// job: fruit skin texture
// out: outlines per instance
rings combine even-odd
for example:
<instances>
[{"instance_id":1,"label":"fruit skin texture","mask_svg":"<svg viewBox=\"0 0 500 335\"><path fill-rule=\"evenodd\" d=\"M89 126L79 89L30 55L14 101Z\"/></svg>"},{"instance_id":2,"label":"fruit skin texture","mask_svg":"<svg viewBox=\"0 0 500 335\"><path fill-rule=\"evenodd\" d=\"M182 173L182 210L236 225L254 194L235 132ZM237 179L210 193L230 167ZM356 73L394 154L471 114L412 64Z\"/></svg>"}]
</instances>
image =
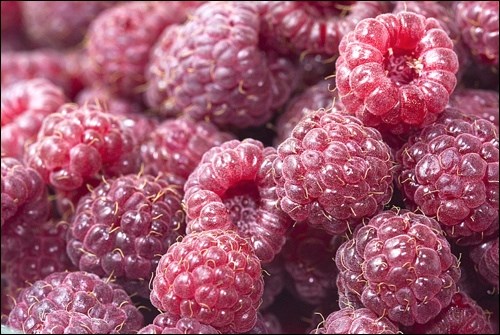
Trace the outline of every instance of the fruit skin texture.
<instances>
[{"instance_id":1,"label":"fruit skin texture","mask_svg":"<svg viewBox=\"0 0 500 335\"><path fill-rule=\"evenodd\" d=\"M380 316L385 316L393 322L406 326L416 324L425 324L450 304L453 295L456 291L456 284L460 276L460 271L457 259L450 250L450 245L443 235L438 223L433 219L404 210L393 210L383 212L375 216L365 225L357 227L353 234L352 239L345 242L338 249L335 260L340 273L338 280L344 290L343 294L354 293L364 306Z\"/></svg>"},{"instance_id":2,"label":"fruit skin texture","mask_svg":"<svg viewBox=\"0 0 500 335\"><path fill-rule=\"evenodd\" d=\"M448 106L453 108L462 110L465 114L472 115L485 119L493 123L498 127L500 119L499 112L499 95L498 91L478 89L461 89L454 92L450 98Z\"/></svg>"},{"instance_id":3,"label":"fruit skin texture","mask_svg":"<svg viewBox=\"0 0 500 335\"><path fill-rule=\"evenodd\" d=\"M452 41L436 20L411 12L403 12L396 14L383 14L373 18L363 20L343 38L339 46L340 57L336 60L336 83L340 98L349 113L357 116L367 126L377 127L381 131L396 134L403 134L412 128L420 128L435 121L439 113L443 111L457 83L456 74L459 66L457 56L453 49Z\"/></svg>"},{"instance_id":4,"label":"fruit skin texture","mask_svg":"<svg viewBox=\"0 0 500 335\"><path fill-rule=\"evenodd\" d=\"M276 191L280 199L280 206L294 221L304 221L331 234L341 234L359 224L365 218L375 215L392 197L392 171L393 165L389 147L383 142L380 134L376 129L363 126L357 118L349 115L342 115L326 110L320 110L309 115L297 124L292 133L277 149L278 157L273 163L273 177L277 185Z\"/></svg>"},{"instance_id":5,"label":"fruit skin texture","mask_svg":"<svg viewBox=\"0 0 500 335\"><path fill-rule=\"evenodd\" d=\"M135 332L142 327L143 319L142 314L132 303L130 299L120 286L108 283L93 274L78 271L76 272L56 272L39 281L34 282L32 286L23 289L16 298L16 305L8 317L7 325L28 334L33 333L45 332L58 334L67 331L79 331L83 333L128 333ZM92 326L90 330L77 324L82 322L87 326Z\"/></svg>"},{"instance_id":6,"label":"fruit skin texture","mask_svg":"<svg viewBox=\"0 0 500 335\"><path fill-rule=\"evenodd\" d=\"M271 147L264 147L262 143L256 140L248 138L242 141L236 140L229 141L211 149L205 153L199 165L189 177L184 187L185 192L184 200L187 218L187 233L196 232L212 229L229 229L236 230L240 235L249 240L257 255L263 263L270 263L285 243L285 234L291 223L289 218L279 207L271 171L273 162L276 157L276 150Z\"/></svg>"},{"instance_id":7,"label":"fruit skin texture","mask_svg":"<svg viewBox=\"0 0 500 335\"><path fill-rule=\"evenodd\" d=\"M398 334L399 331L398 327L385 317L382 318L367 308L354 309L346 308L341 310L333 312L327 317L323 324L310 332L310 334Z\"/></svg>"},{"instance_id":8,"label":"fruit skin texture","mask_svg":"<svg viewBox=\"0 0 500 335\"><path fill-rule=\"evenodd\" d=\"M225 231L217 229L188 234L183 240L172 245L167 252L161 259L157 269L150 298L153 305L162 311L183 317L189 317L211 326L222 332L240 333L250 330L255 325L257 318L257 310L261 300L263 289L263 281L260 262L249 243L235 232L230 230Z\"/></svg>"},{"instance_id":9,"label":"fruit skin texture","mask_svg":"<svg viewBox=\"0 0 500 335\"><path fill-rule=\"evenodd\" d=\"M187 317L182 317L169 313L162 313L154 318L153 324L148 325L140 330L139 330L138 334L218 334L221 333L213 327L209 325L204 324L193 318Z\"/></svg>"},{"instance_id":10,"label":"fruit skin texture","mask_svg":"<svg viewBox=\"0 0 500 335\"><path fill-rule=\"evenodd\" d=\"M69 222L69 233L67 237L67 252L71 260L80 270L94 273L104 278L111 277L129 285L124 289L137 289L139 294L149 296L148 284L160 258L184 231L183 221L184 217L181 207L182 191L178 186L170 184L160 177L149 176L127 175L112 180L104 181L87 195L82 197L78 203L75 213Z\"/></svg>"},{"instance_id":11,"label":"fruit skin texture","mask_svg":"<svg viewBox=\"0 0 500 335\"><path fill-rule=\"evenodd\" d=\"M35 140L44 118L46 116L57 111L60 106L67 102L63 90L44 78L38 78L15 83L2 90L1 105L1 129L2 133L1 142L2 154L11 157L22 159L24 155L24 148Z\"/></svg>"},{"instance_id":12,"label":"fruit skin texture","mask_svg":"<svg viewBox=\"0 0 500 335\"><path fill-rule=\"evenodd\" d=\"M39 172L45 182L57 190L71 191L83 186L92 179L100 179L102 175L108 177L137 172L140 164L137 141L132 131L122 124L120 117L109 113L97 104L88 104L80 106L73 104L64 104L57 112L46 117L38 134L37 141L30 145L25 156L26 164Z\"/></svg>"},{"instance_id":13,"label":"fruit skin texture","mask_svg":"<svg viewBox=\"0 0 500 335\"><path fill-rule=\"evenodd\" d=\"M435 217L450 240L462 245L478 244L484 239L498 231L499 192L498 188L499 172L499 145L498 128L489 121L466 115L454 109L448 109L437 122L424 128L416 135L411 137L396 155L398 185L405 197L405 203L412 209L419 208L421 212L430 217Z\"/></svg>"},{"instance_id":14,"label":"fruit skin texture","mask_svg":"<svg viewBox=\"0 0 500 335\"><path fill-rule=\"evenodd\" d=\"M477 246L474 246L470 251L469 255L473 262L474 262L476 271L480 274L482 278L495 287L498 292L499 285L499 238L497 238L483 243Z\"/></svg>"}]
</instances>

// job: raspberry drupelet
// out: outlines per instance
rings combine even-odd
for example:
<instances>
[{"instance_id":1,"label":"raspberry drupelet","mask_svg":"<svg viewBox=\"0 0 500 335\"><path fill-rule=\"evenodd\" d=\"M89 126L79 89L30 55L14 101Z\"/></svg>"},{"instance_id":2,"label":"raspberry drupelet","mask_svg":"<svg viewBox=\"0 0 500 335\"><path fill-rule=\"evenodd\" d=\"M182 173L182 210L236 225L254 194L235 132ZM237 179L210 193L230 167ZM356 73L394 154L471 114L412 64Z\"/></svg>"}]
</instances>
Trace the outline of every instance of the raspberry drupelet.
<instances>
[{"instance_id":1,"label":"raspberry drupelet","mask_svg":"<svg viewBox=\"0 0 500 335\"><path fill-rule=\"evenodd\" d=\"M167 313L162 313L155 317L153 324L148 325L140 330L139 330L138 334L217 334L221 333L213 327L202 323L195 319L190 317L181 317L177 315L166 312Z\"/></svg>"},{"instance_id":2,"label":"raspberry drupelet","mask_svg":"<svg viewBox=\"0 0 500 335\"><path fill-rule=\"evenodd\" d=\"M419 128L435 121L438 114L443 111L457 83L456 74L459 66L457 56L453 49L453 44L450 38L435 19L410 12L403 12L396 14L383 14L376 17L362 20L356 27L343 38L339 46L340 55L336 63L336 83L340 98L349 113L357 116L365 125L376 127L381 131L396 134L403 134L412 128Z\"/></svg>"},{"instance_id":3,"label":"raspberry drupelet","mask_svg":"<svg viewBox=\"0 0 500 335\"><path fill-rule=\"evenodd\" d=\"M255 325L257 318L257 310L261 300L263 291L263 281L260 262L255 254L251 245L234 231L217 229L187 234L180 242L173 244L161 259L157 269L150 298L153 305L162 311L183 317L188 317L215 328L221 332L229 332L240 333L250 330Z\"/></svg>"},{"instance_id":4,"label":"raspberry drupelet","mask_svg":"<svg viewBox=\"0 0 500 335\"><path fill-rule=\"evenodd\" d=\"M289 137L277 148L278 157L273 163L273 177L276 183L281 208L295 221L304 221L331 234L341 234L359 224L365 218L375 215L391 199L392 193L393 164L390 149L382 140L380 133L374 128L366 127L354 116L342 115L326 110L320 110L308 115L297 124Z\"/></svg>"},{"instance_id":5,"label":"raspberry drupelet","mask_svg":"<svg viewBox=\"0 0 500 335\"><path fill-rule=\"evenodd\" d=\"M438 224L434 219L404 210L390 210L377 215L366 224L356 228L351 239L343 243L338 250L335 259L339 272L338 282L344 290L343 294L354 294L364 306L380 316L385 316L393 322L406 326L416 324L425 324L450 304L453 294L457 291L456 284L460 276L460 271L457 259L450 250L450 246Z\"/></svg>"},{"instance_id":6,"label":"raspberry drupelet","mask_svg":"<svg viewBox=\"0 0 500 335\"><path fill-rule=\"evenodd\" d=\"M493 123L498 127L500 123L499 108L499 92L494 90L472 89L461 89L456 91L450 96L450 100L448 106L463 111L465 114L472 115L485 119Z\"/></svg>"},{"instance_id":7,"label":"raspberry drupelet","mask_svg":"<svg viewBox=\"0 0 500 335\"><path fill-rule=\"evenodd\" d=\"M187 232L197 232L212 229L230 229L235 230L251 244L260 260L265 263L271 262L275 255L279 253L285 242L285 234L291 223L290 219L279 207L274 182L271 171L273 162L276 157L276 149L264 146L261 142L249 138L242 141L232 140L215 147L205 153L199 165L189 177L184 187L185 192L184 201L187 218Z\"/></svg>"}]
</instances>

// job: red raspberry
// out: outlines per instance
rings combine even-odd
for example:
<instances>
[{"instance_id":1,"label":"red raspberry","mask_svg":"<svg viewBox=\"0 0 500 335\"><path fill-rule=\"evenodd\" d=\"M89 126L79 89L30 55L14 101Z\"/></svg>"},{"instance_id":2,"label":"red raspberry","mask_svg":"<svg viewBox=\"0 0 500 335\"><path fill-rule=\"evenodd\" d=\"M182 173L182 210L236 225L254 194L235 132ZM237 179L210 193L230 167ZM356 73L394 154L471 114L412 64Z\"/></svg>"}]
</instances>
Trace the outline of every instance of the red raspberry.
<instances>
[{"instance_id":1,"label":"red raspberry","mask_svg":"<svg viewBox=\"0 0 500 335\"><path fill-rule=\"evenodd\" d=\"M261 304L258 310L265 310L273 304L276 300L285 287L285 281L286 271L281 256L276 256L271 263L263 264L262 267L264 275L264 290Z\"/></svg>"},{"instance_id":2,"label":"red raspberry","mask_svg":"<svg viewBox=\"0 0 500 335\"><path fill-rule=\"evenodd\" d=\"M454 9L456 21L461 32L462 39L468 47L478 63L490 64L495 66L498 70L499 58L499 3L496 1L458 1Z\"/></svg>"},{"instance_id":3,"label":"red raspberry","mask_svg":"<svg viewBox=\"0 0 500 335\"><path fill-rule=\"evenodd\" d=\"M382 130L397 134L403 134L411 128L418 128L435 121L439 113L443 111L457 82L455 74L458 69L458 60L451 40L435 19L410 12L403 12L396 14L382 14L373 19L364 19L348 34L343 38L339 46L340 55L336 63L336 83L340 97L348 112L360 118L365 125L377 127Z\"/></svg>"},{"instance_id":4,"label":"red raspberry","mask_svg":"<svg viewBox=\"0 0 500 335\"><path fill-rule=\"evenodd\" d=\"M188 179L184 187L185 191L184 201L187 217L187 232L198 232L213 229L233 229L249 240L257 255L262 262L269 263L281 249L285 241L285 234L291 223L288 217L278 207L278 200L275 190L275 184L272 177L272 163L276 156L276 150L271 147L264 147L262 143L249 138L242 141L232 140L211 149L204 154L201 162Z\"/></svg>"},{"instance_id":5,"label":"red raspberry","mask_svg":"<svg viewBox=\"0 0 500 335\"><path fill-rule=\"evenodd\" d=\"M37 171L25 165L14 158L2 157L1 160L1 218L2 236L4 231L4 225L14 227L20 225L36 226L47 219L49 214L49 206L47 189L41 177Z\"/></svg>"},{"instance_id":6,"label":"red raspberry","mask_svg":"<svg viewBox=\"0 0 500 335\"><path fill-rule=\"evenodd\" d=\"M7 325L29 334L44 332L51 333L121 333L125 334L138 331L142 327L143 319L142 315L132 303L127 294L117 285L107 283L95 275L84 272L56 272L41 280L35 282L29 287L22 290L17 297L15 306L8 318Z\"/></svg>"},{"instance_id":7,"label":"red raspberry","mask_svg":"<svg viewBox=\"0 0 500 335\"><path fill-rule=\"evenodd\" d=\"M3 38L3 33L6 31L18 31L22 29L22 16L21 7L22 1L1 1L1 7L0 11L1 15L1 24L2 40Z\"/></svg>"},{"instance_id":8,"label":"red raspberry","mask_svg":"<svg viewBox=\"0 0 500 335\"><path fill-rule=\"evenodd\" d=\"M394 210L384 212L374 217L365 225L357 227L351 240L347 241L338 248L335 260L340 273L338 281L342 282L342 288L348 291L343 294L354 293L365 307L370 309L380 316L386 316L392 321L405 326L410 326L416 323L425 324L450 304L453 295L456 291L456 283L461 275L457 260L450 250L450 245L443 235L438 223L433 219L404 210L398 211Z\"/></svg>"},{"instance_id":9,"label":"red raspberry","mask_svg":"<svg viewBox=\"0 0 500 335\"><path fill-rule=\"evenodd\" d=\"M76 45L82 41L84 36L91 21L102 11L114 5L116 1L30 1L28 2L21 2L24 26L26 33L30 39L38 45L59 48L71 47Z\"/></svg>"},{"instance_id":10,"label":"red raspberry","mask_svg":"<svg viewBox=\"0 0 500 335\"><path fill-rule=\"evenodd\" d=\"M449 106L460 110L467 114L469 114L488 120L493 123L499 128L499 95L498 91L477 89L462 89L454 92L450 97Z\"/></svg>"},{"instance_id":11,"label":"red raspberry","mask_svg":"<svg viewBox=\"0 0 500 335\"><path fill-rule=\"evenodd\" d=\"M162 313L155 317L153 323L139 330L138 334L218 334L219 332L212 326L204 324L193 318L189 317L182 317L166 312L168 313Z\"/></svg>"},{"instance_id":12,"label":"red raspberry","mask_svg":"<svg viewBox=\"0 0 500 335\"><path fill-rule=\"evenodd\" d=\"M331 313L322 324L319 324L317 328L310 332L310 334L400 334L399 330L397 326L385 317L380 317L372 311L366 308L357 309L345 308Z\"/></svg>"},{"instance_id":13,"label":"red raspberry","mask_svg":"<svg viewBox=\"0 0 500 335\"><path fill-rule=\"evenodd\" d=\"M124 127L119 116L112 115L96 104L89 104L81 106L74 104L65 104L57 112L46 117L38 134L37 141L29 146L25 159L27 165L38 171L46 183L59 190L70 191L85 185L87 181L94 179L100 179L100 174L107 176L114 176L137 172L140 164L137 141L131 130Z\"/></svg>"},{"instance_id":14,"label":"red raspberry","mask_svg":"<svg viewBox=\"0 0 500 335\"><path fill-rule=\"evenodd\" d=\"M71 260L80 270L94 273L102 277L113 277L139 290L144 295L149 296L148 283L155 270L160 258L184 231L183 221L184 217L181 206L182 194L177 186L168 183L160 177L128 175L113 180L105 181L91 192L81 198L74 214L69 223L69 228L67 252ZM130 288L124 284L125 289Z\"/></svg>"},{"instance_id":15,"label":"red raspberry","mask_svg":"<svg viewBox=\"0 0 500 335\"><path fill-rule=\"evenodd\" d=\"M470 257L474 263L476 271L490 284L493 285L497 293L499 290L499 238L497 238L483 243L477 246L473 247L470 251Z\"/></svg>"},{"instance_id":16,"label":"red raspberry","mask_svg":"<svg viewBox=\"0 0 500 335\"><path fill-rule=\"evenodd\" d=\"M360 223L366 217L374 216L392 197L392 167L390 149L382 140L380 133L373 128L363 126L359 120L352 116L346 116L324 110L320 110L307 116L298 123L292 132L291 136L278 147L278 157L273 164L273 172L281 207L294 221L307 221L314 226L323 228L330 234L340 234Z\"/></svg>"},{"instance_id":17,"label":"red raspberry","mask_svg":"<svg viewBox=\"0 0 500 335\"><path fill-rule=\"evenodd\" d=\"M260 262L255 254L251 245L234 231L209 230L196 233L188 234L183 240L172 245L167 252L160 260L153 283L151 298L153 305L159 309L181 317L190 317L200 322L211 326L222 332L233 332L238 333L248 331L256 324L257 310L261 300L263 289L263 283Z\"/></svg>"},{"instance_id":18,"label":"red raspberry","mask_svg":"<svg viewBox=\"0 0 500 335\"><path fill-rule=\"evenodd\" d=\"M233 139L233 135L218 130L213 124L203 121L196 122L189 119L170 119L163 122L151 132L141 147L141 156L143 161L145 173L149 173L153 175L161 173L165 175L173 174L185 179L191 174L201 161L203 154L211 148L220 145L224 142Z\"/></svg>"},{"instance_id":19,"label":"red raspberry","mask_svg":"<svg viewBox=\"0 0 500 335\"><path fill-rule=\"evenodd\" d=\"M434 124L427 126L409 140L397 154L398 170L397 177L398 185L406 198L405 203L412 208L418 208L427 216L436 217L449 238L460 244L478 244L485 237L494 234L498 229L499 192L498 188L499 172L499 145L498 128L489 121L458 113L456 110L449 110Z\"/></svg>"},{"instance_id":20,"label":"red raspberry","mask_svg":"<svg viewBox=\"0 0 500 335\"><path fill-rule=\"evenodd\" d=\"M2 133L1 142L2 153L7 156L22 159L25 147L35 141L43 120L46 116L57 111L60 106L64 104L67 100L62 90L46 79L38 78L15 83L2 90L1 103L1 129Z\"/></svg>"}]
</instances>

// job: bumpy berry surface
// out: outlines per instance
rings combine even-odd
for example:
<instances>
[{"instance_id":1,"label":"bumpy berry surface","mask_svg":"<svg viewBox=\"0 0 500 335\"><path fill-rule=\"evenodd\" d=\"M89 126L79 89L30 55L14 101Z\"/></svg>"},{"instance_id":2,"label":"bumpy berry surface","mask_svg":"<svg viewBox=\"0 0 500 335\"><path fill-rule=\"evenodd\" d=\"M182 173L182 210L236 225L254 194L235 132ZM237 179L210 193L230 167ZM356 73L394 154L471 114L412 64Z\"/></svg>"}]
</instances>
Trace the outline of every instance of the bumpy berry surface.
<instances>
[{"instance_id":1,"label":"bumpy berry surface","mask_svg":"<svg viewBox=\"0 0 500 335\"><path fill-rule=\"evenodd\" d=\"M348 112L360 118L365 125L378 127L378 129L396 134L402 134L411 128L418 128L435 121L439 113L443 111L456 85L457 80L455 75L459 66L457 56L453 49L452 41L436 20L411 12L402 12L397 14L383 14L373 18L363 20L343 38L339 46L340 55L336 63L336 83L340 97Z\"/></svg>"},{"instance_id":2,"label":"bumpy berry surface","mask_svg":"<svg viewBox=\"0 0 500 335\"><path fill-rule=\"evenodd\" d=\"M499 238L497 238L483 243L479 245L472 248L469 255L472 260L475 264L475 268L478 273L490 284L494 286L498 293L499 283Z\"/></svg>"},{"instance_id":3,"label":"bumpy berry surface","mask_svg":"<svg viewBox=\"0 0 500 335\"><path fill-rule=\"evenodd\" d=\"M454 9L456 22L460 30L463 41L469 47L470 51L477 61L476 62L494 65L498 68L499 60L499 3L496 1L458 1Z\"/></svg>"},{"instance_id":4,"label":"bumpy berry surface","mask_svg":"<svg viewBox=\"0 0 500 335\"><path fill-rule=\"evenodd\" d=\"M88 104L80 106L73 104L64 104L57 112L46 117L38 134L37 141L30 145L26 152L25 159L27 165L38 171L46 183L59 190L70 191L85 186L86 182L103 174L108 177L137 172L140 164L140 156L138 150L137 140L133 132L122 124L120 117L109 113L97 104Z\"/></svg>"},{"instance_id":5,"label":"bumpy berry surface","mask_svg":"<svg viewBox=\"0 0 500 335\"><path fill-rule=\"evenodd\" d=\"M285 97L279 95L292 90L279 89L286 86L283 81L290 80L287 75L293 73L291 66L280 64L288 61L274 55L268 56L259 47L259 35L260 23L257 5L249 3L210 2L199 7L188 22L181 26L175 26L165 30L152 51L149 66L146 73L148 84L145 98L148 105L164 116L173 116L182 113L196 120L208 120L220 126L233 126L239 128L262 125L272 117L272 109L278 101L286 101Z\"/></svg>"},{"instance_id":6,"label":"bumpy berry surface","mask_svg":"<svg viewBox=\"0 0 500 335\"><path fill-rule=\"evenodd\" d=\"M24 27L27 35L30 39L38 45L43 46L59 48L71 47L81 42L91 21L102 11L114 5L116 1L99 1L95 2L81 1L32 1L21 3Z\"/></svg>"},{"instance_id":7,"label":"bumpy berry surface","mask_svg":"<svg viewBox=\"0 0 500 335\"><path fill-rule=\"evenodd\" d=\"M267 1L263 7L263 22L265 29L266 38L272 40L273 44L284 45L294 53L314 53L332 56L338 54L338 46L341 39L345 34L353 29L360 20L376 16L387 10L386 3L373 1L345 1L341 2L333 1Z\"/></svg>"},{"instance_id":8,"label":"bumpy berry surface","mask_svg":"<svg viewBox=\"0 0 500 335\"><path fill-rule=\"evenodd\" d=\"M44 117L57 111L60 106L64 104L67 100L62 89L56 86L46 79L40 78L17 82L2 90L1 103L1 129L2 133L1 142L1 146L2 154L11 157L22 159L24 155L24 151L26 146L33 142L36 138Z\"/></svg>"},{"instance_id":9,"label":"bumpy berry surface","mask_svg":"<svg viewBox=\"0 0 500 335\"><path fill-rule=\"evenodd\" d=\"M250 330L256 324L257 310L263 293L263 282L260 262L255 254L251 245L234 231L210 230L201 232L188 234L183 240L172 245L167 252L161 259L157 269L150 298L153 305L159 309L181 317L188 317L193 318L200 322L211 326L222 332L244 332Z\"/></svg>"},{"instance_id":10,"label":"bumpy berry surface","mask_svg":"<svg viewBox=\"0 0 500 335\"><path fill-rule=\"evenodd\" d=\"M265 263L270 262L281 249L285 241L285 234L291 222L284 212L279 209L275 186L271 171L273 162L276 157L276 149L269 147L264 147L262 143L253 139L246 139L242 141L232 140L211 149L204 154L201 162L188 179L184 187L185 191L184 200L187 217L187 232L197 232L212 229L234 229L245 238L249 240L257 255Z\"/></svg>"},{"instance_id":11,"label":"bumpy berry surface","mask_svg":"<svg viewBox=\"0 0 500 335\"><path fill-rule=\"evenodd\" d=\"M26 225L37 226L46 220L49 214L49 206L48 195L46 186L38 172L31 168L27 167L15 158L5 157L1 157L1 217L2 235L6 226Z\"/></svg>"},{"instance_id":12,"label":"bumpy berry surface","mask_svg":"<svg viewBox=\"0 0 500 335\"><path fill-rule=\"evenodd\" d=\"M499 192L498 188L499 172L499 141L498 128L490 122L470 115L465 115L450 109L435 123L426 127L410 139L397 154L398 169L398 184L406 198L405 202L412 208L418 208L427 216L436 217L449 238L460 244L477 244L485 237L498 231Z\"/></svg>"},{"instance_id":13,"label":"bumpy berry surface","mask_svg":"<svg viewBox=\"0 0 500 335\"><path fill-rule=\"evenodd\" d=\"M327 319L309 334L398 334L399 330L397 326L385 317L381 317L370 310L366 308L356 309L347 308L333 312L327 317Z\"/></svg>"},{"instance_id":14,"label":"bumpy berry surface","mask_svg":"<svg viewBox=\"0 0 500 335\"><path fill-rule=\"evenodd\" d=\"M81 198L74 214L69 223L67 252L72 261L80 270L94 273L100 276L117 278L119 282L135 281L139 283L130 286L138 289L142 287L140 294L145 291L149 294L148 287L149 281L161 257L175 240L184 233L183 221L184 217L181 207L182 191L178 186L172 185L158 177L150 176L127 175L113 180L105 181L89 194Z\"/></svg>"},{"instance_id":15,"label":"bumpy berry surface","mask_svg":"<svg viewBox=\"0 0 500 335\"><path fill-rule=\"evenodd\" d=\"M473 115L488 120L493 123L498 127L500 119L499 112L499 95L498 91L477 89L462 89L454 92L450 98L449 106L459 109L466 114Z\"/></svg>"},{"instance_id":16,"label":"bumpy berry surface","mask_svg":"<svg viewBox=\"0 0 500 335\"><path fill-rule=\"evenodd\" d=\"M335 260L340 273L338 281L342 282L343 294L354 293L365 307L370 309L378 315L388 317L391 321L407 326L426 323L450 304L453 295L456 291L456 283L461 275L457 260L450 250L450 245L443 235L439 225L436 221L423 215L417 214L404 210L399 211L393 210L384 212L372 218L366 225L360 226L355 230L352 239L341 245L337 252Z\"/></svg>"},{"instance_id":17,"label":"bumpy berry surface","mask_svg":"<svg viewBox=\"0 0 500 335\"><path fill-rule=\"evenodd\" d=\"M392 166L390 150L382 140L380 133L373 128L363 126L359 120L352 116L345 116L325 110L320 110L302 119L293 130L291 136L278 147L278 156L273 165L273 176L277 185L277 193L280 198L280 206L294 221L307 221L312 225L323 229L332 234L340 234L360 223L363 218L375 215L392 196Z\"/></svg>"},{"instance_id":18,"label":"bumpy berry surface","mask_svg":"<svg viewBox=\"0 0 500 335\"><path fill-rule=\"evenodd\" d=\"M203 154L211 148L220 145L226 141L233 139L233 135L218 130L213 124L203 121L196 122L189 119L175 119L173 120L165 120L149 134L147 138L141 146L141 155L144 166L144 171L153 175L160 173L167 174L174 174L186 180L198 165L202 158Z\"/></svg>"},{"instance_id":19,"label":"bumpy berry surface","mask_svg":"<svg viewBox=\"0 0 500 335\"><path fill-rule=\"evenodd\" d=\"M140 330L139 330L138 334L218 334L221 333L213 327L199 322L198 320L190 317L181 317L177 315L169 313L161 313L154 319L153 324L148 325Z\"/></svg>"},{"instance_id":20,"label":"bumpy berry surface","mask_svg":"<svg viewBox=\"0 0 500 335\"><path fill-rule=\"evenodd\" d=\"M108 283L93 274L81 272L56 272L22 290L16 298L16 305L8 317L7 325L29 334L44 332L51 333L121 333L125 334L138 331L142 327L143 319L142 315L132 303L127 294L117 285Z\"/></svg>"}]
</instances>

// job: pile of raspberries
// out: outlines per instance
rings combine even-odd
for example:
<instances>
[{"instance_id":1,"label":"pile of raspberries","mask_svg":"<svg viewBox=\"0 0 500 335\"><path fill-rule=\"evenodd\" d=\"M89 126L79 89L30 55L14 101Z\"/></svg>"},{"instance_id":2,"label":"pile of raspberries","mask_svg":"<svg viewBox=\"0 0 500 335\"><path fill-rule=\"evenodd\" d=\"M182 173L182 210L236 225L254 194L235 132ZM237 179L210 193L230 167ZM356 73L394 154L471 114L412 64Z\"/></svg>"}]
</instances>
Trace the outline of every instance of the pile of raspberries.
<instances>
[{"instance_id":1,"label":"pile of raspberries","mask_svg":"<svg viewBox=\"0 0 500 335\"><path fill-rule=\"evenodd\" d=\"M495 1L250 1L35 1L1 1L1 329L30 334L280 334L486 334L499 332L499 3Z\"/></svg>"}]
</instances>

